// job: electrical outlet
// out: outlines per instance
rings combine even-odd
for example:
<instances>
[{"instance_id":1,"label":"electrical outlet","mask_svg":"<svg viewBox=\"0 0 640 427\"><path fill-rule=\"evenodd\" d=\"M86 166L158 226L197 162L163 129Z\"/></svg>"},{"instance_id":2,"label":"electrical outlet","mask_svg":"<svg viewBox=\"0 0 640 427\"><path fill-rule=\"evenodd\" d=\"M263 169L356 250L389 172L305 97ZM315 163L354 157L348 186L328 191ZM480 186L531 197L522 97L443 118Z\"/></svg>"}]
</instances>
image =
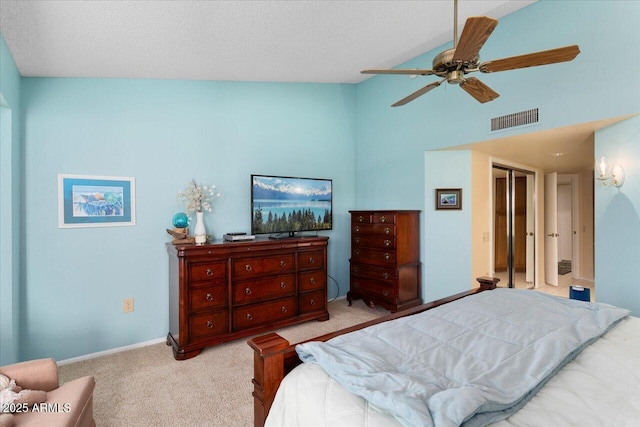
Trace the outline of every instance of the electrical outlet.
<instances>
[{"instance_id":1,"label":"electrical outlet","mask_svg":"<svg viewBox=\"0 0 640 427\"><path fill-rule=\"evenodd\" d=\"M129 313L134 311L134 298L128 298L123 300L123 313Z\"/></svg>"}]
</instances>

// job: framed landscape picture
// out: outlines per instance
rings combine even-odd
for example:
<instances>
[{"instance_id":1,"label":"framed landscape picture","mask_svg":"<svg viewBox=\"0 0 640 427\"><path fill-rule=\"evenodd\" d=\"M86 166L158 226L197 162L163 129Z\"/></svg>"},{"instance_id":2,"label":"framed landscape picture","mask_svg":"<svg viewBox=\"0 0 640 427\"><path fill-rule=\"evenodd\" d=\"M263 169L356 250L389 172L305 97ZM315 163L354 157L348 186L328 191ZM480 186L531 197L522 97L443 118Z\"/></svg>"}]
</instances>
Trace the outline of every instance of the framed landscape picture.
<instances>
[{"instance_id":1,"label":"framed landscape picture","mask_svg":"<svg viewBox=\"0 0 640 427\"><path fill-rule=\"evenodd\" d=\"M131 177L118 177L58 174L58 194L59 228L125 226L135 225L135 179Z\"/></svg>"},{"instance_id":2,"label":"framed landscape picture","mask_svg":"<svg viewBox=\"0 0 640 427\"><path fill-rule=\"evenodd\" d=\"M462 206L462 189L436 189L436 210L456 209L460 210Z\"/></svg>"}]
</instances>

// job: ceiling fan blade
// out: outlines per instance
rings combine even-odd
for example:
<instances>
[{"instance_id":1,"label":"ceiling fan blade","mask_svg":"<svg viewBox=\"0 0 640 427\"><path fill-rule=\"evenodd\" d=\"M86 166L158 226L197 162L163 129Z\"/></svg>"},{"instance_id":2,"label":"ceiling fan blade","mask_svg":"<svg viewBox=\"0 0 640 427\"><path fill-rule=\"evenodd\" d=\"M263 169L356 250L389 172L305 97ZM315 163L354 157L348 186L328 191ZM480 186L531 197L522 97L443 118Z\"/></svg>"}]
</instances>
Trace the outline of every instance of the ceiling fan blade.
<instances>
[{"instance_id":1,"label":"ceiling fan blade","mask_svg":"<svg viewBox=\"0 0 640 427\"><path fill-rule=\"evenodd\" d=\"M522 55L484 62L480 65L479 70L485 73L495 72L545 65L569 61L573 60L580 52L578 45L573 45L560 48L543 51Z\"/></svg>"},{"instance_id":2,"label":"ceiling fan blade","mask_svg":"<svg viewBox=\"0 0 640 427\"><path fill-rule=\"evenodd\" d=\"M485 16L479 17L471 17L467 19L460 38L456 46L455 52L451 61L459 63L470 62L474 60L482 47L497 25L499 21Z\"/></svg>"},{"instance_id":3,"label":"ceiling fan blade","mask_svg":"<svg viewBox=\"0 0 640 427\"><path fill-rule=\"evenodd\" d=\"M466 79L460 83L460 87L482 104L493 100L501 96L475 77L471 77Z\"/></svg>"},{"instance_id":4,"label":"ceiling fan blade","mask_svg":"<svg viewBox=\"0 0 640 427\"><path fill-rule=\"evenodd\" d=\"M362 74L391 74L412 75L430 75L434 74L434 71L430 69L366 69L361 71Z\"/></svg>"},{"instance_id":5,"label":"ceiling fan blade","mask_svg":"<svg viewBox=\"0 0 640 427\"><path fill-rule=\"evenodd\" d=\"M431 83L424 87L402 99L393 104L392 107L402 106L412 101L422 95L439 86L442 82L447 79L440 80L442 81Z\"/></svg>"}]
</instances>

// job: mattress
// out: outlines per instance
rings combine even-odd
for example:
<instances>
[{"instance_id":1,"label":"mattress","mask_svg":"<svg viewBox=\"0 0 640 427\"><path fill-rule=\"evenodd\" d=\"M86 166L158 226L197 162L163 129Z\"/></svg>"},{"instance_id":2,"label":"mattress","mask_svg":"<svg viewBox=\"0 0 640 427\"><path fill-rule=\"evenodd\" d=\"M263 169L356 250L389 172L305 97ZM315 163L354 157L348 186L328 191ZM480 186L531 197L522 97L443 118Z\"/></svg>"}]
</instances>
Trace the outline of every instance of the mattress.
<instances>
[{"instance_id":1,"label":"mattress","mask_svg":"<svg viewBox=\"0 0 640 427\"><path fill-rule=\"evenodd\" d=\"M584 350L558 373L519 411L502 421L492 424L497 427L567 425L596 426L635 426L640 415L640 318L628 317L620 322L606 334ZM352 394L331 378L318 365L305 363L298 366L284 379L278 391L266 422L266 426L319 426L388 427L400 425L395 419L359 397Z\"/></svg>"}]
</instances>

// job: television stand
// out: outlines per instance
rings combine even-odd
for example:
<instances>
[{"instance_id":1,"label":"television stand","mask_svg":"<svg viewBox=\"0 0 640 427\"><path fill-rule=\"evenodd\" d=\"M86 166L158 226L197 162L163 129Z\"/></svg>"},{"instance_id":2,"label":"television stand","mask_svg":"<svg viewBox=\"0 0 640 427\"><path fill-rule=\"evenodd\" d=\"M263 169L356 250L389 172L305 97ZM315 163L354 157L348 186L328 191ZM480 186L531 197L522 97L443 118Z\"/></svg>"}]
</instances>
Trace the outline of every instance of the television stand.
<instances>
[{"instance_id":1,"label":"television stand","mask_svg":"<svg viewBox=\"0 0 640 427\"><path fill-rule=\"evenodd\" d=\"M166 243L169 259L169 330L166 343L172 346L174 358L178 360L190 359L200 353L203 348L246 337L253 336L310 320L328 320L327 301L327 249L328 237L321 236L312 239L281 241L257 240L233 242L217 242L203 245Z\"/></svg>"}]
</instances>

